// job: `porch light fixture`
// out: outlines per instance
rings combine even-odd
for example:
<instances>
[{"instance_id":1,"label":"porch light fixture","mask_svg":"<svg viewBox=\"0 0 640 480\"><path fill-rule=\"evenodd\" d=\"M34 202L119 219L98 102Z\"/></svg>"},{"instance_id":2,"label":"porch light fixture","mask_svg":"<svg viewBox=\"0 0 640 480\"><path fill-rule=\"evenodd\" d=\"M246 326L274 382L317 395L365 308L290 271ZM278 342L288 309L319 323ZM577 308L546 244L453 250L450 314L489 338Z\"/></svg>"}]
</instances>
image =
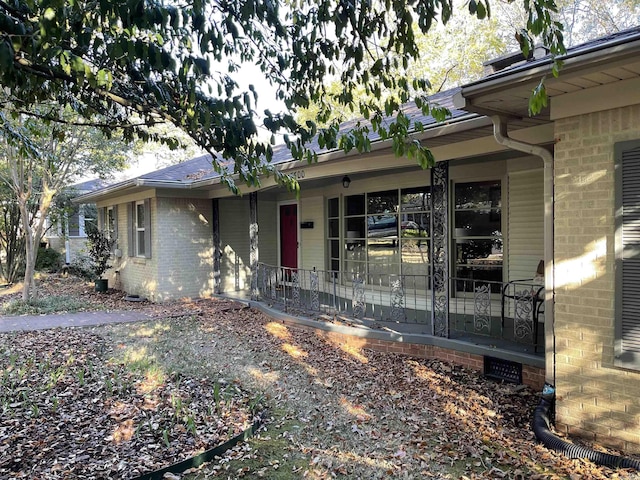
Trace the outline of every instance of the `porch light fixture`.
<instances>
[{"instance_id":1,"label":"porch light fixture","mask_svg":"<svg viewBox=\"0 0 640 480\"><path fill-rule=\"evenodd\" d=\"M351 182L350 177L345 175L342 180L342 184L344 188L348 188Z\"/></svg>"}]
</instances>

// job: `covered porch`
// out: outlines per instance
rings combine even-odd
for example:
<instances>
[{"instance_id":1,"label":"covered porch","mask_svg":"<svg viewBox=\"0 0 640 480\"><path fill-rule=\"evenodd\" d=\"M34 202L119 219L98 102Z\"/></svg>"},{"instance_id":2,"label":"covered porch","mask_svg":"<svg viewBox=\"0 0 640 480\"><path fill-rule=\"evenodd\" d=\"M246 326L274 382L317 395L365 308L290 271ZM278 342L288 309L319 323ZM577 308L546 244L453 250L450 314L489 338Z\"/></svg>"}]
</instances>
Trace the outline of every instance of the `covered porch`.
<instances>
[{"instance_id":1,"label":"covered porch","mask_svg":"<svg viewBox=\"0 0 640 480\"><path fill-rule=\"evenodd\" d=\"M449 279L449 290L456 293L449 298L447 313L433 308L434 292L423 288L430 282L427 276L397 275L345 278L345 273L337 272L285 268L260 263L258 269L258 294L254 299L289 314L338 322L369 329L443 337L503 350L544 356L544 287L538 279L507 282L496 282L453 277ZM438 320L433 317L437 314L446 318L446 335L437 335L435 330Z\"/></svg>"},{"instance_id":2,"label":"covered porch","mask_svg":"<svg viewBox=\"0 0 640 480\"><path fill-rule=\"evenodd\" d=\"M535 273L544 256L544 213L543 172L541 159L504 152L472 160L439 162L429 171L410 169L349 174L351 185L335 185L336 177L303 182L303 194L296 200L275 189L249 193L248 199L214 200L214 219L220 217L224 225L214 227L218 280L217 293L254 300L292 315L339 322L368 329L449 339L503 353L504 358L516 353L544 359L545 346L544 277ZM233 248L229 225L246 218L250 231L243 244ZM225 219L225 212L233 212L233 218ZM240 206L248 207L241 215Z\"/></svg>"}]
</instances>

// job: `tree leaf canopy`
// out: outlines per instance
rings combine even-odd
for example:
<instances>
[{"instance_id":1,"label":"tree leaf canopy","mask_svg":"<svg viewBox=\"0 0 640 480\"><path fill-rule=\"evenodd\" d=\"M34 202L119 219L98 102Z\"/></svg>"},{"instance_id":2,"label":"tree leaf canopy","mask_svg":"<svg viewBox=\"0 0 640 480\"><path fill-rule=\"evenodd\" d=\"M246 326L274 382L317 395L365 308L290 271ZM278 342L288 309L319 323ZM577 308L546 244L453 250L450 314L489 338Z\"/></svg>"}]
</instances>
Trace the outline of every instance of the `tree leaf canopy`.
<instances>
[{"instance_id":1,"label":"tree leaf canopy","mask_svg":"<svg viewBox=\"0 0 640 480\"><path fill-rule=\"evenodd\" d=\"M273 173L271 144L256 141L258 118L264 116L264 128L274 133L285 133L294 158L313 161L317 155L304 146L315 134L327 148L369 148L366 141L345 142L336 124L318 130L314 122L297 123L294 116L297 109L313 103L320 106L317 119L321 123L330 118L331 102L326 102L328 81L338 79L342 88L340 103L370 119L374 131L394 132L391 139L396 153L410 154L426 164L432 162L422 146L407 142L407 130L400 112L393 122L397 129L382 119L399 111L399 104L424 93L413 89L413 85L427 85L398 75L420 56L414 31L427 32L436 21L449 22L452 14L452 0L330 0L308 1L253 0L177 1L169 3L145 0L0 0L0 84L11 95L6 107L26 114L36 105L55 104L70 108L86 119L104 118L103 129L108 132L118 126L128 138L157 139L146 127L167 121L186 131L198 145L214 156L214 166L232 189L236 189L230 174L237 174L243 182L256 186L261 174ZM524 52L531 50L535 37L539 38L555 53L563 53L561 25L552 19L556 8L554 0L522 0L528 15L527 24L517 36ZM277 89L277 96L289 110L281 113L255 111L256 91L243 92L232 78L241 63L254 63ZM468 10L481 19L490 14L489 0L473 0ZM385 91L399 92L397 99L385 98ZM50 118L55 121L58 108L51 110ZM426 114L430 103L422 102Z\"/></svg>"}]
</instances>

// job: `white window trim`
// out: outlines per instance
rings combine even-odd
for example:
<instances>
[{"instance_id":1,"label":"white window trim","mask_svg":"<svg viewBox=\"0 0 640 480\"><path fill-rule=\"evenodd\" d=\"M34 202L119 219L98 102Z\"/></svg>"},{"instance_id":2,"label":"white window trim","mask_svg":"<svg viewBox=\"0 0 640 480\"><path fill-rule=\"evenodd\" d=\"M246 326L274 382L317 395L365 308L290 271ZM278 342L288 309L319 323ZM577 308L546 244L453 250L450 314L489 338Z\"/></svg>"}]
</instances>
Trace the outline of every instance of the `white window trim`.
<instances>
[{"instance_id":1,"label":"white window trim","mask_svg":"<svg viewBox=\"0 0 640 480\"><path fill-rule=\"evenodd\" d=\"M115 226L113 230L112 228L111 230L111 220L114 220L114 207L112 206L108 206L110 207L106 207L105 224L105 230L107 237L111 240L115 240L115 239L111 237L115 234Z\"/></svg>"},{"instance_id":2,"label":"white window trim","mask_svg":"<svg viewBox=\"0 0 640 480\"><path fill-rule=\"evenodd\" d=\"M368 252L368 240L374 237L370 237L367 230L368 218L373 216L380 215L379 213L370 213L368 205L368 200L370 196L387 191L393 191L397 192L396 212L392 213L396 218L397 232L396 246L394 248L398 256L397 270L388 273L395 275L403 275L408 265L402 261L402 251L403 243L413 239L406 237L402 237L401 224L403 218L407 216L410 212L402 210L402 195L403 191L423 188L427 188L431 192L433 186L421 184L413 186L401 186L394 188L380 191L376 190L337 196L326 198L327 202L332 198L339 198L338 211L338 217L328 217L328 202L326 205L325 221L327 222L327 234L324 241L336 240L337 238L328 236L328 224L329 218L335 219L339 219L340 248L339 271L346 274L346 264L347 260L344 249L344 245L349 241L346 224L346 219L363 217L365 224L365 229L364 236L356 240L360 241L364 241L364 249L365 259L362 261L355 260L354 263L361 263L364 267L364 275L370 275L370 262ZM365 206L363 214L347 215L345 211L346 197L363 195ZM430 230L428 235L418 239L425 240L430 243L432 239ZM431 265L431 258L428 262L423 264L429 269ZM332 257L328 256L328 271L331 267L330 261ZM427 211L431 216L431 210Z\"/></svg>"},{"instance_id":3,"label":"white window trim","mask_svg":"<svg viewBox=\"0 0 640 480\"><path fill-rule=\"evenodd\" d=\"M64 214L64 220L67 234L68 238L86 238L87 236L85 230L85 220L84 205L82 204L78 206L78 218L77 222L78 224L78 230L77 235L71 235L70 230L70 216L72 219L73 215Z\"/></svg>"},{"instance_id":4,"label":"white window trim","mask_svg":"<svg viewBox=\"0 0 640 480\"><path fill-rule=\"evenodd\" d=\"M143 226L139 225L138 210L138 206L142 206L145 215L150 214L145 210L145 201L137 201L135 204L134 214L135 218L135 233L134 237L135 247L135 256L141 258L146 258L146 251L140 252L139 237L139 233L142 232L144 238L146 228L145 230L144 220L142 225ZM145 251L147 247L145 244Z\"/></svg>"}]
</instances>

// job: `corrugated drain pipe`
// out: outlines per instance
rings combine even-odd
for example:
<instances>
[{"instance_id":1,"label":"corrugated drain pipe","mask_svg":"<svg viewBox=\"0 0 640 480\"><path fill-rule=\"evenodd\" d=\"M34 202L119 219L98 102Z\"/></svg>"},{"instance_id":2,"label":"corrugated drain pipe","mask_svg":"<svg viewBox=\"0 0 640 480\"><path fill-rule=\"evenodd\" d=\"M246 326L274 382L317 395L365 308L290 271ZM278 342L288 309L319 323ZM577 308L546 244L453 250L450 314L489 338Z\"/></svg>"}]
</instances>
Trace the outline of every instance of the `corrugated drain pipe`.
<instances>
[{"instance_id":1,"label":"corrugated drain pipe","mask_svg":"<svg viewBox=\"0 0 640 480\"><path fill-rule=\"evenodd\" d=\"M537 439L547 447L561 453L570 458L586 458L599 465L603 465L612 468L629 468L640 470L640 461L616 455L607 454L567 442L553 434L550 430L549 412L555 405L555 389L553 385L555 381L555 335L553 323L553 297L554 289L553 266L553 207L554 197L553 154L544 147L530 144L510 138L507 132L507 124L499 115L491 117L494 127L494 137L498 143L514 150L538 156L544 161L544 185L545 207L544 230L545 272L545 364L553 367L546 372L547 382L544 387L540 403L533 412L533 429Z\"/></svg>"},{"instance_id":2,"label":"corrugated drain pipe","mask_svg":"<svg viewBox=\"0 0 640 480\"><path fill-rule=\"evenodd\" d=\"M552 385L546 384L539 404L534 411L533 420L533 429L537 439L548 448L555 450L572 459L585 458L599 465L606 466L610 468L624 468L640 470L640 460L628 458L621 456L609 454L564 441L552 433L550 429L549 411L552 407L555 400L555 391Z\"/></svg>"}]
</instances>

